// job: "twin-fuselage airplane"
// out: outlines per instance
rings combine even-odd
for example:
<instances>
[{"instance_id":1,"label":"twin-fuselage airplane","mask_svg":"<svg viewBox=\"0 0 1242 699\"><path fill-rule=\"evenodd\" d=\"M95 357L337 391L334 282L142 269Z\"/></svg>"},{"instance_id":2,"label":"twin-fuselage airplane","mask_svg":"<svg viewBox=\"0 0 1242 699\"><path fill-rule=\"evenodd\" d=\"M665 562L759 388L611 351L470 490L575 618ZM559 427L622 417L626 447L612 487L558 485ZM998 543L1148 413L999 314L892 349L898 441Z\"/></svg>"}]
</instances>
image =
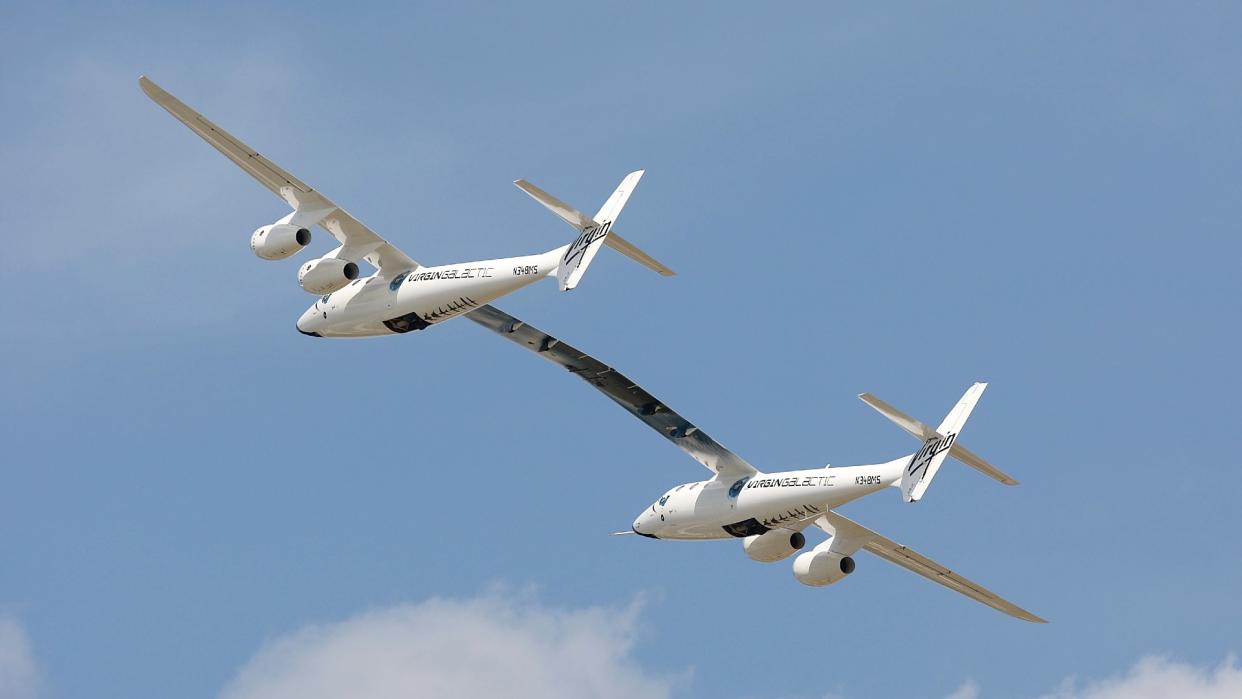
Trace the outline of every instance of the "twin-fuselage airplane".
<instances>
[{"instance_id":1,"label":"twin-fuselage airplane","mask_svg":"<svg viewBox=\"0 0 1242 699\"><path fill-rule=\"evenodd\" d=\"M629 532L653 539L695 540L740 538L747 557L764 563L786 559L806 547L805 529L813 524L830 538L793 559L793 576L804 585L823 586L837 582L855 570L854 553L865 550L1014 617L1035 622L1045 621L944 567L834 512L834 508L893 486L899 489L906 503L920 499L945 459L950 456L1009 486L1016 482L957 443L957 437L986 384L974 384L935 430L867 393L859 397L923 443L917 452L881 464L762 473L611 367L488 304L544 277L555 277L562 291L574 288L603 244L666 276L673 273L611 229L643 171L629 174L595 216L589 217L522 179L516 185L579 232L573 243L540 254L432 267L422 266L328 200L143 77L139 82L146 94L291 206L290 214L255 231L250 240L253 253L266 260L286 259L308 246L311 226L320 225L340 243L336 249L299 267L298 279L303 289L320 297L296 322L299 332L318 337L361 337L406 333L462 315L584 379L713 472L710 479L680 485L666 492L636 518ZM359 278L359 261L376 268L370 276Z\"/></svg>"}]
</instances>

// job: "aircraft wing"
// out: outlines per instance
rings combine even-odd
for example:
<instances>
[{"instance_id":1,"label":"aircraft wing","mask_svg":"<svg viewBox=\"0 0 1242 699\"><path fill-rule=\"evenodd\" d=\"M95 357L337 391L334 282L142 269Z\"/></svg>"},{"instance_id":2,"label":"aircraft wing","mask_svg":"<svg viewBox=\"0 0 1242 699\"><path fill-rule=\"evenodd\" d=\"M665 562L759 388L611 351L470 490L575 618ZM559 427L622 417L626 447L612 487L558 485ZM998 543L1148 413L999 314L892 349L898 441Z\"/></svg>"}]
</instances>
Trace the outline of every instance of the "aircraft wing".
<instances>
[{"instance_id":1,"label":"aircraft wing","mask_svg":"<svg viewBox=\"0 0 1242 699\"><path fill-rule=\"evenodd\" d=\"M939 584L1016 618L1037 623L1047 623L1045 620L1019 607L981 586L955 573L918 553L858 524L839 514L828 510L815 524L833 537L831 551L844 555L849 555L861 548Z\"/></svg>"},{"instance_id":2,"label":"aircraft wing","mask_svg":"<svg viewBox=\"0 0 1242 699\"><path fill-rule=\"evenodd\" d=\"M738 478L755 474L756 469L625 376L593 357L490 305L485 305L464 316L517 345L567 369L594 387L712 471L724 478Z\"/></svg>"},{"instance_id":3,"label":"aircraft wing","mask_svg":"<svg viewBox=\"0 0 1242 699\"><path fill-rule=\"evenodd\" d=\"M343 247L339 257L352 260L363 259L381 271L381 276L389 277L420 265L321 194L217 126L144 76L139 79L140 86L150 98L296 210L306 214L309 220L316 221L340 242Z\"/></svg>"}]
</instances>

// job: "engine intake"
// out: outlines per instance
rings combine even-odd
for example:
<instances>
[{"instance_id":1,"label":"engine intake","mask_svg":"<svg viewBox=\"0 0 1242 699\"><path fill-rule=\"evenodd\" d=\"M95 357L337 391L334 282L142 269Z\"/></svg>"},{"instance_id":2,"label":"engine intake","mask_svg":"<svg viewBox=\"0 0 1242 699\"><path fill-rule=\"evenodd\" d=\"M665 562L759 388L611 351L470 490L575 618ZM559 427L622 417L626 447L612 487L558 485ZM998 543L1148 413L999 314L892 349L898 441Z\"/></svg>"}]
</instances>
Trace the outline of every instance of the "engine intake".
<instances>
[{"instance_id":1,"label":"engine intake","mask_svg":"<svg viewBox=\"0 0 1242 699\"><path fill-rule=\"evenodd\" d=\"M803 533L777 527L762 534L746 537L743 542L743 547L746 554L750 559L761 562L774 562L786 558L805 546L806 541Z\"/></svg>"},{"instance_id":2,"label":"engine intake","mask_svg":"<svg viewBox=\"0 0 1242 699\"><path fill-rule=\"evenodd\" d=\"M351 281L358 277L359 269L356 263L336 258L326 257L307 262L299 269L298 278L299 283L304 290L315 295L320 295L332 293L344 287Z\"/></svg>"},{"instance_id":3,"label":"engine intake","mask_svg":"<svg viewBox=\"0 0 1242 699\"><path fill-rule=\"evenodd\" d=\"M811 551L800 555L794 560L793 573L797 581L805 585L819 587L829 585L839 581L855 570L855 564L852 558L828 551Z\"/></svg>"},{"instance_id":4,"label":"engine intake","mask_svg":"<svg viewBox=\"0 0 1242 699\"><path fill-rule=\"evenodd\" d=\"M252 235L250 243L253 252L259 257L266 260L278 260L287 258L303 249L311 240L311 233L308 229L286 224L271 224L257 229Z\"/></svg>"}]
</instances>

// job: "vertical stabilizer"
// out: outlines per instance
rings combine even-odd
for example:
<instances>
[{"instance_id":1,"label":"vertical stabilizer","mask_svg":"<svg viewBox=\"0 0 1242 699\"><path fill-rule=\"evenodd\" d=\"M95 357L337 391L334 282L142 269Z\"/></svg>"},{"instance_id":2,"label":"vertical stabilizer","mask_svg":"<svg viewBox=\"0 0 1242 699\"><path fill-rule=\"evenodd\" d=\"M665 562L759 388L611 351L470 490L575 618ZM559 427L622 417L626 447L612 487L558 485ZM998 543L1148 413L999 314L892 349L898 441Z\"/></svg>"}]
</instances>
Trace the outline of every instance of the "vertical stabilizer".
<instances>
[{"instance_id":1,"label":"vertical stabilizer","mask_svg":"<svg viewBox=\"0 0 1242 699\"><path fill-rule=\"evenodd\" d=\"M558 284L563 292L576 287L588 267L607 237L612 226L644 172L640 170L627 175L594 217L594 225L587 226L580 233L577 239L566 248L557 271Z\"/></svg>"},{"instance_id":2,"label":"vertical stabilizer","mask_svg":"<svg viewBox=\"0 0 1242 699\"><path fill-rule=\"evenodd\" d=\"M986 388L987 383L976 383L968 389L933 434L928 436L919 450L913 454L902 475L900 486L903 498L907 502L913 502L921 499L942 464L949 454L973 408Z\"/></svg>"}]
</instances>

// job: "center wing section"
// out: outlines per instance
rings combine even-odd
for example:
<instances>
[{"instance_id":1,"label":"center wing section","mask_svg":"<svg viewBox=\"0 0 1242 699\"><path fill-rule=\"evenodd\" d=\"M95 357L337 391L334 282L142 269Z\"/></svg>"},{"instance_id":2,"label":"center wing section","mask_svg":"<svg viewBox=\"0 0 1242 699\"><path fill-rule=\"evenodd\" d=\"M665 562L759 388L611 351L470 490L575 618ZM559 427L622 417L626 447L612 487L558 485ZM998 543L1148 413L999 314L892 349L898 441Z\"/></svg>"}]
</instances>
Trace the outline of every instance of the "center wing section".
<instances>
[{"instance_id":1,"label":"center wing section","mask_svg":"<svg viewBox=\"0 0 1242 699\"><path fill-rule=\"evenodd\" d=\"M738 478L755 474L756 469L632 381L606 364L490 305L484 305L465 316L519 346L565 368L590 384L706 467L724 478Z\"/></svg>"},{"instance_id":2,"label":"center wing section","mask_svg":"<svg viewBox=\"0 0 1242 699\"><path fill-rule=\"evenodd\" d=\"M318 223L341 243L342 248L336 256L351 261L364 260L379 270L382 277L390 277L420 265L328 199L195 111L144 76L138 80L141 87L150 98L287 203L297 212Z\"/></svg>"}]
</instances>

